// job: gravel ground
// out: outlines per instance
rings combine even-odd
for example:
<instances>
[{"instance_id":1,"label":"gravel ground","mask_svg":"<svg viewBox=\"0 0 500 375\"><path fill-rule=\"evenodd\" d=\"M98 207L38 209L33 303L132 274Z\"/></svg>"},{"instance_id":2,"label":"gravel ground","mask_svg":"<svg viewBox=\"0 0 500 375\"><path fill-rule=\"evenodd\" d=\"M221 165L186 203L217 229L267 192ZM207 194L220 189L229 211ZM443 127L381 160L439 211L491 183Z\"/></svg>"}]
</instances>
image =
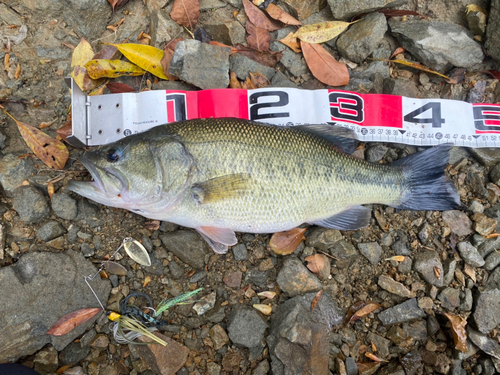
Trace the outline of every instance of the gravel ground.
<instances>
[{"instance_id":1,"label":"gravel ground","mask_svg":"<svg viewBox=\"0 0 500 375\"><path fill-rule=\"evenodd\" d=\"M500 371L500 266L500 227L500 149L477 149L453 148L447 172L459 190L463 207L453 211L402 211L375 204L369 228L345 232L315 227L307 228L306 239L291 256L278 256L268 249L270 235L238 234L239 242L225 255L214 254L195 232L167 222L155 223L126 211L97 205L68 191L65 184L71 179L89 176L77 159L84 151L70 146L70 159L63 171L52 171L30 153L13 122L0 113L0 215L0 349L0 362L18 362L43 374L240 374L493 374ZM347 18L390 3L401 9L412 9L427 17L423 24L420 17L394 18L371 16L370 22L356 24L357 28L324 45L335 57L350 60L351 81L344 90L492 103L499 103L500 84L482 71L498 68L499 54L500 5L497 0L472 2L490 10L485 48L471 38L482 31L465 13L467 2L447 1L318 1L304 2L289 0L278 2L306 23ZM169 18L171 1L131 0L113 14L107 1L63 1L6 0L0 3L0 59L9 53L9 68L0 72L0 101L18 120L37 126L43 122L53 124L43 130L52 136L65 123L71 100L64 78L69 75L72 50L84 36L97 51L101 42L135 41L142 30L152 36L151 44L161 48L169 39L190 36ZM117 344L103 313L63 337L52 338L44 333L63 314L82 308L99 306L82 279L94 271L102 258L116 250L126 236L140 240L151 256L152 265L144 268L120 253L117 260L127 270L122 275L108 274L106 279L94 280L94 289L110 310L117 310L119 302L133 290L148 294L154 303L199 287L205 288L198 301L170 309L158 331L170 342L166 348ZM277 71L234 55L225 64L243 80L249 70L260 71L270 79L272 86L318 89L327 87L312 76L301 56L274 40L270 49L285 52ZM214 39L229 44L244 42L246 17L239 0L201 0L201 23ZM355 156L377 163L388 163L420 150L414 146L361 142ZM405 56L440 71L463 77L460 84L448 84L442 78L405 67L393 67L367 58L388 58L399 44L406 48ZM197 72L183 71L183 81L156 82L148 75L152 89L195 89L199 87L226 87L227 67L223 75L201 83ZM467 323L467 351L457 351L447 313L463 317ZM327 266L318 276L308 271L304 258L313 254L322 254ZM381 307L348 324L345 318L357 305L376 303ZM119 80L137 89L149 83L137 76ZM438 37L418 42L431 22ZM252 307L255 303L272 306L272 313L266 316ZM292 29L274 31L273 40L284 38ZM273 299L256 295L264 290L277 293ZM458 49L449 35L463 35ZM114 33L105 27L126 20ZM313 311L310 306L319 290L323 292ZM54 180L55 192L49 199L48 182ZM200 47L199 63L203 71L203 55ZM369 352L383 361L374 362ZM18 62L22 72L15 78Z\"/></svg>"}]
</instances>

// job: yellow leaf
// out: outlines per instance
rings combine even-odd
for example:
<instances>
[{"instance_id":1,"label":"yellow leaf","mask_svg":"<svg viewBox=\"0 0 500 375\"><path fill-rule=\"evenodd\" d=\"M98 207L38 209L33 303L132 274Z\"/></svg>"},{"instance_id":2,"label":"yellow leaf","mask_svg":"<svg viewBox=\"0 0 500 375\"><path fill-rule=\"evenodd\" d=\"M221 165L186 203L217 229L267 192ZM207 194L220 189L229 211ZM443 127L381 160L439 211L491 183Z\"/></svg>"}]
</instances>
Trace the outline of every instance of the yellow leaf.
<instances>
[{"instance_id":1,"label":"yellow leaf","mask_svg":"<svg viewBox=\"0 0 500 375\"><path fill-rule=\"evenodd\" d=\"M104 93L104 89L106 88L106 84L104 84L99 87L93 90L89 93L89 96L94 96L103 95Z\"/></svg>"},{"instance_id":2,"label":"yellow leaf","mask_svg":"<svg viewBox=\"0 0 500 375\"><path fill-rule=\"evenodd\" d=\"M168 80L168 78L165 74L161 62L164 54L163 50L147 45L128 43L124 44L109 44L116 47L128 60L145 70L162 79Z\"/></svg>"},{"instance_id":3,"label":"yellow leaf","mask_svg":"<svg viewBox=\"0 0 500 375\"><path fill-rule=\"evenodd\" d=\"M263 314L266 315L270 315L272 312L272 307L268 305L262 304L255 304L252 306Z\"/></svg>"},{"instance_id":4,"label":"yellow leaf","mask_svg":"<svg viewBox=\"0 0 500 375\"><path fill-rule=\"evenodd\" d=\"M466 6L466 15L468 15L470 11L475 12L481 12L488 16L488 12L484 9L478 5L474 4L470 4Z\"/></svg>"},{"instance_id":5,"label":"yellow leaf","mask_svg":"<svg viewBox=\"0 0 500 375\"><path fill-rule=\"evenodd\" d=\"M72 70L70 75L74 80L77 85L84 91L92 90L93 88L97 87L97 83L92 81L88 75L86 69L84 68L85 64L93 58L94 52L90 44L83 38L82 38L80 42L76 47L73 52L72 58L71 65Z\"/></svg>"},{"instance_id":6,"label":"yellow leaf","mask_svg":"<svg viewBox=\"0 0 500 375\"><path fill-rule=\"evenodd\" d=\"M405 260L405 256L397 255L389 258L384 259L387 261L395 260L393 261L401 262Z\"/></svg>"},{"instance_id":7,"label":"yellow leaf","mask_svg":"<svg viewBox=\"0 0 500 375\"><path fill-rule=\"evenodd\" d=\"M53 138L36 128L27 124L25 124L17 120L4 109L4 111L11 119L15 121L22 136L26 143L35 154L39 158L49 167L59 170L63 168L69 156L69 153L65 145L60 141Z\"/></svg>"},{"instance_id":8,"label":"yellow leaf","mask_svg":"<svg viewBox=\"0 0 500 375\"><path fill-rule=\"evenodd\" d=\"M290 48L296 53L301 52L300 44L299 43L297 39L292 35L295 33L291 32L286 36L286 37L278 41L284 44Z\"/></svg>"},{"instance_id":9,"label":"yellow leaf","mask_svg":"<svg viewBox=\"0 0 500 375\"><path fill-rule=\"evenodd\" d=\"M325 42L334 38L346 30L349 25L358 21L350 22L352 23L341 21L329 21L310 25L306 25L298 29L293 36L302 40L309 43L321 43Z\"/></svg>"},{"instance_id":10,"label":"yellow leaf","mask_svg":"<svg viewBox=\"0 0 500 375\"><path fill-rule=\"evenodd\" d=\"M143 69L131 63L120 60L116 60L97 59L88 61L85 66L85 67L91 79L96 79L105 77L110 78L114 78L122 76L137 76L142 75L146 72Z\"/></svg>"}]
</instances>

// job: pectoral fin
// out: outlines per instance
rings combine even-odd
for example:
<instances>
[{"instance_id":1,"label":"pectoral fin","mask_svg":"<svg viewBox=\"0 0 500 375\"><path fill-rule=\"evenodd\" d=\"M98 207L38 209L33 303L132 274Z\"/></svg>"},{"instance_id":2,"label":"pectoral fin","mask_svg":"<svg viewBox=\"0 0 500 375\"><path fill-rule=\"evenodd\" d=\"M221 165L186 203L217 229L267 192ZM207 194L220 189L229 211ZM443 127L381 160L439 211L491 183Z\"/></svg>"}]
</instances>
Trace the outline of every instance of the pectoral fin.
<instances>
[{"instance_id":1,"label":"pectoral fin","mask_svg":"<svg viewBox=\"0 0 500 375\"><path fill-rule=\"evenodd\" d=\"M201 204L213 203L221 200L234 198L240 195L244 192L249 189L249 174L235 174L227 175L215 178L193 185L191 189L194 199Z\"/></svg>"},{"instance_id":2,"label":"pectoral fin","mask_svg":"<svg viewBox=\"0 0 500 375\"><path fill-rule=\"evenodd\" d=\"M236 245L237 239L234 231L228 228L223 228L211 227L207 226L205 227L197 227L196 229L200 235L204 238L213 250L217 253L222 254L228 252L228 246Z\"/></svg>"},{"instance_id":3,"label":"pectoral fin","mask_svg":"<svg viewBox=\"0 0 500 375\"><path fill-rule=\"evenodd\" d=\"M344 230L353 230L365 227L369 225L369 221L371 216L371 209L367 208L363 206L353 206L345 210L326 219L318 221L310 222L311 223L319 226L333 229Z\"/></svg>"}]
</instances>

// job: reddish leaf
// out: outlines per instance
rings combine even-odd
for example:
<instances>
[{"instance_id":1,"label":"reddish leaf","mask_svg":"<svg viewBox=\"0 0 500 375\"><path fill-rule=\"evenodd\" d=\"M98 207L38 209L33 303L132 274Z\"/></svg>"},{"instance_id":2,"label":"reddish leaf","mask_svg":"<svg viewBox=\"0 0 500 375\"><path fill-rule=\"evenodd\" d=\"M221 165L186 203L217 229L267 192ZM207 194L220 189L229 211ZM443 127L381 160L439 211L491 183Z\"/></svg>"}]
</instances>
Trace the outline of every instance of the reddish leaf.
<instances>
[{"instance_id":1,"label":"reddish leaf","mask_svg":"<svg viewBox=\"0 0 500 375\"><path fill-rule=\"evenodd\" d=\"M175 0L171 11L170 16L174 21L180 25L187 27L192 30L196 24L200 15L200 4L199 0Z\"/></svg>"},{"instance_id":2,"label":"reddish leaf","mask_svg":"<svg viewBox=\"0 0 500 375\"><path fill-rule=\"evenodd\" d=\"M219 42L215 41L208 42L210 43L208 44L213 45L222 47L231 48L230 56L231 55L235 53L239 52L240 51L236 48L232 46L229 46Z\"/></svg>"},{"instance_id":3,"label":"reddish leaf","mask_svg":"<svg viewBox=\"0 0 500 375\"><path fill-rule=\"evenodd\" d=\"M271 37L270 32L260 27L256 27L252 22L248 21L246 23L246 30L248 34L247 41L249 46L256 49L260 51L269 51L270 47Z\"/></svg>"},{"instance_id":4,"label":"reddish leaf","mask_svg":"<svg viewBox=\"0 0 500 375\"><path fill-rule=\"evenodd\" d=\"M171 40L165 45L164 50L168 49L172 49L170 50L175 51L176 46L178 42L183 41L183 38L176 38Z\"/></svg>"},{"instance_id":5,"label":"reddish leaf","mask_svg":"<svg viewBox=\"0 0 500 375\"><path fill-rule=\"evenodd\" d=\"M320 290L313 299L311 305L311 313L314 310L321 298L322 294L322 290Z\"/></svg>"},{"instance_id":6,"label":"reddish leaf","mask_svg":"<svg viewBox=\"0 0 500 375\"><path fill-rule=\"evenodd\" d=\"M305 239L304 234L307 228L295 228L289 231L287 231L274 233L271 238L269 244L270 249L276 254L283 255L287 255L293 253L301 242Z\"/></svg>"},{"instance_id":7,"label":"reddish leaf","mask_svg":"<svg viewBox=\"0 0 500 375\"><path fill-rule=\"evenodd\" d=\"M490 74L492 77L498 80L500 80L500 72L496 70L488 70L486 71L482 71L482 73Z\"/></svg>"},{"instance_id":8,"label":"reddish leaf","mask_svg":"<svg viewBox=\"0 0 500 375\"><path fill-rule=\"evenodd\" d=\"M266 9L267 13L274 19L283 22L284 24L291 25L302 25L302 23L283 10L278 6L275 5L271 3Z\"/></svg>"},{"instance_id":9,"label":"reddish leaf","mask_svg":"<svg viewBox=\"0 0 500 375\"><path fill-rule=\"evenodd\" d=\"M349 83L349 73L346 65L335 60L332 55L325 50L320 44L313 44L301 41L301 48L308 66L315 78L324 83L331 86L342 86Z\"/></svg>"},{"instance_id":10,"label":"reddish leaf","mask_svg":"<svg viewBox=\"0 0 500 375\"><path fill-rule=\"evenodd\" d=\"M274 31L283 28L283 24L280 22L271 19L266 16L266 14L248 0L243 0L243 3L247 17L255 26L265 29L269 31Z\"/></svg>"},{"instance_id":11,"label":"reddish leaf","mask_svg":"<svg viewBox=\"0 0 500 375\"><path fill-rule=\"evenodd\" d=\"M455 348L463 353L467 352L467 333L465 328L467 321L460 316L457 316L452 314L444 313L444 314L449 320L451 324L453 337L454 339Z\"/></svg>"},{"instance_id":12,"label":"reddish leaf","mask_svg":"<svg viewBox=\"0 0 500 375\"><path fill-rule=\"evenodd\" d=\"M104 45L102 49L93 56L92 60L98 59L102 59L115 60L120 59L122 55L121 53L115 46L111 45Z\"/></svg>"},{"instance_id":13,"label":"reddish leaf","mask_svg":"<svg viewBox=\"0 0 500 375\"><path fill-rule=\"evenodd\" d=\"M169 48L165 48L163 57L160 62L163 68L164 74L167 76L169 80L173 81L174 80L178 80L178 78L168 72L169 66L171 61L174 54L173 50Z\"/></svg>"},{"instance_id":14,"label":"reddish leaf","mask_svg":"<svg viewBox=\"0 0 500 375\"><path fill-rule=\"evenodd\" d=\"M403 47L398 47L391 55L389 59L391 59L397 55L402 53L406 51Z\"/></svg>"},{"instance_id":15,"label":"reddish leaf","mask_svg":"<svg viewBox=\"0 0 500 375\"><path fill-rule=\"evenodd\" d=\"M78 326L89 320L102 310L102 308L85 308L70 313L65 315L58 320L46 333L53 336L61 336L66 334Z\"/></svg>"},{"instance_id":16,"label":"reddish leaf","mask_svg":"<svg viewBox=\"0 0 500 375\"><path fill-rule=\"evenodd\" d=\"M307 263L307 268L312 272L318 274L322 271L325 266L325 260L323 255L319 254L315 254L307 257L304 259Z\"/></svg>"},{"instance_id":17,"label":"reddish leaf","mask_svg":"<svg viewBox=\"0 0 500 375\"><path fill-rule=\"evenodd\" d=\"M280 60L283 54L279 50L278 52L266 51L259 51L249 47L239 44L237 44L236 47L239 53L259 63L270 67L274 67Z\"/></svg>"},{"instance_id":18,"label":"reddish leaf","mask_svg":"<svg viewBox=\"0 0 500 375\"><path fill-rule=\"evenodd\" d=\"M369 303L357 311L356 312L349 320L349 323L356 321L370 313L381 307L382 306L376 303Z\"/></svg>"},{"instance_id":19,"label":"reddish leaf","mask_svg":"<svg viewBox=\"0 0 500 375\"><path fill-rule=\"evenodd\" d=\"M133 88L126 84L117 82L111 82L105 85L112 93L118 93L135 92L135 90Z\"/></svg>"}]
</instances>

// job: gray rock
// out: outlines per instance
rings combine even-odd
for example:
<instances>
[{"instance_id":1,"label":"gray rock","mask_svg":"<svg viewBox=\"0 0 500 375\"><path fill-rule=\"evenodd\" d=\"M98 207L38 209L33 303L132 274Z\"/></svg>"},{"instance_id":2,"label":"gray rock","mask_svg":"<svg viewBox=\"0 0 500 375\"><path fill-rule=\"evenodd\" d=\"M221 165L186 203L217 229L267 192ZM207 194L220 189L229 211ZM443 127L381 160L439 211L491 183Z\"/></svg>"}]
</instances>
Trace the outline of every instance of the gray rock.
<instances>
[{"instance_id":1,"label":"gray rock","mask_svg":"<svg viewBox=\"0 0 500 375\"><path fill-rule=\"evenodd\" d=\"M490 338L484 334L475 330L468 324L467 329L468 338L484 352L496 359L500 359L500 345L494 340Z\"/></svg>"},{"instance_id":2,"label":"gray rock","mask_svg":"<svg viewBox=\"0 0 500 375\"><path fill-rule=\"evenodd\" d=\"M19 215L21 220L26 223L34 223L39 222L47 218L50 214L50 209L46 199L42 192L30 185L25 186L19 186L14 190L13 205L14 208Z\"/></svg>"},{"instance_id":3,"label":"gray rock","mask_svg":"<svg viewBox=\"0 0 500 375\"><path fill-rule=\"evenodd\" d=\"M473 195L482 198L487 198L488 193L485 187L485 176L476 172L467 172L465 182L469 188Z\"/></svg>"},{"instance_id":4,"label":"gray rock","mask_svg":"<svg viewBox=\"0 0 500 375\"><path fill-rule=\"evenodd\" d=\"M441 302L441 306L451 311L452 311L460 305L460 290L448 287L449 288L445 288L439 295L438 298Z\"/></svg>"},{"instance_id":5,"label":"gray rock","mask_svg":"<svg viewBox=\"0 0 500 375\"><path fill-rule=\"evenodd\" d=\"M379 161L384 157L388 150L389 149L385 146L381 144L377 144L372 146L368 148L365 155L366 155L366 160L370 162L375 163Z\"/></svg>"},{"instance_id":6,"label":"gray rock","mask_svg":"<svg viewBox=\"0 0 500 375\"><path fill-rule=\"evenodd\" d=\"M245 35L246 32L244 27L237 21L225 21L221 23L209 24L204 24L204 28L208 34L212 36L213 40L220 42L224 44L234 46L238 44L242 44L246 42Z\"/></svg>"},{"instance_id":7,"label":"gray rock","mask_svg":"<svg viewBox=\"0 0 500 375\"><path fill-rule=\"evenodd\" d=\"M466 236L473 233L472 223L468 216L464 213L460 211L456 210L452 210L448 211L444 211L442 214L443 221L449 226L452 232L459 236Z\"/></svg>"},{"instance_id":8,"label":"gray rock","mask_svg":"<svg viewBox=\"0 0 500 375\"><path fill-rule=\"evenodd\" d=\"M230 48L211 45L194 40L185 40L178 43L171 61L169 68L169 73L178 77L182 80L203 89L220 88L226 88L229 84L229 58Z\"/></svg>"},{"instance_id":9,"label":"gray rock","mask_svg":"<svg viewBox=\"0 0 500 375\"><path fill-rule=\"evenodd\" d=\"M466 148L455 146L450 151L450 156L448 162L450 164L455 165L457 164L465 158L470 158L470 154L468 152Z\"/></svg>"},{"instance_id":10,"label":"gray rock","mask_svg":"<svg viewBox=\"0 0 500 375\"><path fill-rule=\"evenodd\" d=\"M400 79L391 78L387 78L383 80L383 93L388 94L409 97L416 97L420 96L420 92L415 82L409 79L400 78Z\"/></svg>"},{"instance_id":11,"label":"gray rock","mask_svg":"<svg viewBox=\"0 0 500 375\"><path fill-rule=\"evenodd\" d=\"M200 0L200 11L204 11L213 10L225 7L227 4L219 0Z\"/></svg>"},{"instance_id":12,"label":"gray rock","mask_svg":"<svg viewBox=\"0 0 500 375\"><path fill-rule=\"evenodd\" d=\"M270 83L272 87L283 87L294 88L298 88L298 85L293 82L284 74L280 71L277 71L272 78Z\"/></svg>"},{"instance_id":13,"label":"gray rock","mask_svg":"<svg viewBox=\"0 0 500 375\"><path fill-rule=\"evenodd\" d=\"M319 291L322 287L322 285L318 278L311 273L303 264L300 260L293 256L289 256L285 260L282 267L277 276L277 282L281 290L285 292L292 297L297 295L315 291Z\"/></svg>"},{"instance_id":14,"label":"gray rock","mask_svg":"<svg viewBox=\"0 0 500 375\"><path fill-rule=\"evenodd\" d=\"M500 248L500 237L496 237L496 238L486 240L478 245L477 249L480 255L484 258L485 258L491 253L496 250Z\"/></svg>"},{"instance_id":15,"label":"gray rock","mask_svg":"<svg viewBox=\"0 0 500 375\"><path fill-rule=\"evenodd\" d=\"M168 267L169 265L170 274L171 274L173 279L178 279L182 276L184 275L184 270L177 262L173 261L170 261Z\"/></svg>"},{"instance_id":16,"label":"gray rock","mask_svg":"<svg viewBox=\"0 0 500 375\"><path fill-rule=\"evenodd\" d=\"M61 360L62 365L75 365L81 361L89 354L91 349L89 345L83 346L78 342L72 342L62 350L59 356L60 362ZM94 338L97 332L94 330L94 334Z\"/></svg>"},{"instance_id":17,"label":"gray rock","mask_svg":"<svg viewBox=\"0 0 500 375\"><path fill-rule=\"evenodd\" d=\"M159 237L165 246L165 247L184 262L197 269L203 269L205 264L205 255L207 252L207 244L198 234L188 230L181 230L173 232L169 232Z\"/></svg>"},{"instance_id":18,"label":"gray rock","mask_svg":"<svg viewBox=\"0 0 500 375\"><path fill-rule=\"evenodd\" d=\"M57 370L58 366L58 353L56 349L50 346L48 346L40 351L35 355L34 362L34 369L38 374L44 375L53 373Z\"/></svg>"},{"instance_id":19,"label":"gray rock","mask_svg":"<svg viewBox=\"0 0 500 375\"><path fill-rule=\"evenodd\" d=\"M358 369L355 359L352 357L347 357L345 361L347 375L358 375L359 372Z\"/></svg>"},{"instance_id":20,"label":"gray rock","mask_svg":"<svg viewBox=\"0 0 500 375\"><path fill-rule=\"evenodd\" d=\"M0 160L0 184L6 197L13 197L14 189L20 186L22 182L30 177L35 171L33 160L30 158L20 158L12 154L8 154Z\"/></svg>"},{"instance_id":21,"label":"gray rock","mask_svg":"<svg viewBox=\"0 0 500 375\"><path fill-rule=\"evenodd\" d=\"M166 9L155 9L155 10L148 12L150 17L151 33L151 44L159 48L164 42L167 42L177 37L183 30L182 26L181 26L171 19L169 15L169 11Z\"/></svg>"},{"instance_id":22,"label":"gray rock","mask_svg":"<svg viewBox=\"0 0 500 375\"><path fill-rule=\"evenodd\" d=\"M464 292L464 297L461 302L459 308L460 311L472 311L473 301L472 291L469 289L465 289Z\"/></svg>"},{"instance_id":23,"label":"gray rock","mask_svg":"<svg viewBox=\"0 0 500 375\"><path fill-rule=\"evenodd\" d=\"M59 318L68 313L79 309L99 306L98 302L85 283L83 275L95 274L96 269L91 263L75 252L70 251L66 253L32 252L22 256L18 262L11 266L0 268L0 283L2 291L0 295L0 314L3 318L0 322L0 346L2 350L0 354L0 362L15 361L22 356L30 355L50 342L59 352L91 326L99 315L80 325L66 335L57 337L48 335L45 333ZM102 302L107 302L110 290L109 282L104 279L96 278L91 284Z\"/></svg>"},{"instance_id":24,"label":"gray rock","mask_svg":"<svg viewBox=\"0 0 500 375\"><path fill-rule=\"evenodd\" d=\"M458 249L462 258L468 264L473 267L482 267L485 263L485 261L474 246L468 242L460 242L458 245Z\"/></svg>"},{"instance_id":25,"label":"gray rock","mask_svg":"<svg viewBox=\"0 0 500 375\"><path fill-rule=\"evenodd\" d=\"M346 266L353 262L359 255L359 253L356 249L351 243L344 240L340 240L336 242L330 249L330 254L335 257L346 261ZM337 262L337 267L340 267L340 262Z\"/></svg>"},{"instance_id":26,"label":"gray rock","mask_svg":"<svg viewBox=\"0 0 500 375\"><path fill-rule=\"evenodd\" d=\"M485 47L487 51L489 56L490 56L497 61L500 61L500 0L491 0L491 6L489 10L488 26L486 29L486 38Z\"/></svg>"},{"instance_id":27,"label":"gray rock","mask_svg":"<svg viewBox=\"0 0 500 375\"><path fill-rule=\"evenodd\" d=\"M307 237L306 242L306 246L314 247L318 249L323 251L327 251L332 246L343 238L341 232L335 229L329 229L321 227L317 227L319 228L314 229L312 233Z\"/></svg>"},{"instance_id":28,"label":"gray rock","mask_svg":"<svg viewBox=\"0 0 500 375\"><path fill-rule=\"evenodd\" d=\"M365 16L358 22L354 24L345 32L340 35L337 41L337 48L341 56L358 63L363 62L378 46L384 35L387 30L387 24L386 17L381 13L375 12Z\"/></svg>"},{"instance_id":29,"label":"gray rock","mask_svg":"<svg viewBox=\"0 0 500 375\"><path fill-rule=\"evenodd\" d=\"M488 256L485 261L485 269L489 271L490 271L497 267L500 263L500 252L496 251L495 251L488 255Z\"/></svg>"},{"instance_id":30,"label":"gray rock","mask_svg":"<svg viewBox=\"0 0 500 375\"><path fill-rule=\"evenodd\" d=\"M407 298L414 297L414 293L409 290L401 283L396 281L392 278L386 275L380 275L378 279L378 284L381 288L399 296Z\"/></svg>"},{"instance_id":31,"label":"gray rock","mask_svg":"<svg viewBox=\"0 0 500 375\"><path fill-rule=\"evenodd\" d=\"M252 348L260 345L264 337L264 333L268 326L268 324L264 321L256 310L250 307L243 305L236 305L232 310L229 316L227 329L230 340L235 344L249 348Z\"/></svg>"},{"instance_id":32,"label":"gray rock","mask_svg":"<svg viewBox=\"0 0 500 375\"><path fill-rule=\"evenodd\" d=\"M440 287L444 286L444 269L442 264L439 258L437 253L433 251L426 251L415 254L414 261L414 268L421 276L428 283L437 287ZM437 273L439 274L439 278L436 277L436 273L435 269L437 269Z\"/></svg>"},{"instance_id":33,"label":"gray rock","mask_svg":"<svg viewBox=\"0 0 500 375\"><path fill-rule=\"evenodd\" d=\"M378 317L381 321L383 325L391 325L398 324L425 317L426 315L424 311L418 307L416 298L413 298L391 308L386 309L378 314Z\"/></svg>"},{"instance_id":34,"label":"gray rock","mask_svg":"<svg viewBox=\"0 0 500 375\"><path fill-rule=\"evenodd\" d=\"M497 313L500 311L500 290L496 288L479 288L475 297L475 308L473 314L474 321L479 331L485 334L487 334L500 323L500 314Z\"/></svg>"},{"instance_id":35,"label":"gray rock","mask_svg":"<svg viewBox=\"0 0 500 375\"><path fill-rule=\"evenodd\" d=\"M389 24L392 33L398 40L403 48L404 48L426 65L432 69L442 72L446 72L454 66L456 67L471 68L476 65L481 63L484 57L480 44L474 41L472 33L462 26L456 24L437 21L417 20L409 20L404 22L391 18Z\"/></svg>"},{"instance_id":36,"label":"gray rock","mask_svg":"<svg viewBox=\"0 0 500 375\"><path fill-rule=\"evenodd\" d=\"M498 163L492 168L489 174L491 180L494 184L499 185L500 183L500 163Z\"/></svg>"},{"instance_id":37,"label":"gray rock","mask_svg":"<svg viewBox=\"0 0 500 375\"><path fill-rule=\"evenodd\" d=\"M477 160L482 164L488 167L491 167L500 162L500 148L469 148L468 150L474 157Z\"/></svg>"},{"instance_id":38,"label":"gray rock","mask_svg":"<svg viewBox=\"0 0 500 375\"><path fill-rule=\"evenodd\" d=\"M63 18L68 25L80 35L92 40L99 38L102 32L108 24L108 21L111 17L112 11L107 0L69 0L63 7Z\"/></svg>"},{"instance_id":39,"label":"gray rock","mask_svg":"<svg viewBox=\"0 0 500 375\"><path fill-rule=\"evenodd\" d=\"M268 282L269 281L267 280L271 278L270 274L271 276L274 272L274 276L276 273L275 269L271 269L264 271L260 271L257 266L256 268L249 269L245 274L245 281L251 283L252 283L261 288L264 288Z\"/></svg>"},{"instance_id":40,"label":"gray rock","mask_svg":"<svg viewBox=\"0 0 500 375\"><path fill-rule=\"evenodd\" d=\"M0 149L6 148L5 147L5 142L6 138L4 134L0 132Z\"/></svg>"},{"instance_id":41,"label":"gray rock","mask_svg":"<svg viewBox=\"0 0 500 375\"><path fill-rule=\"evenodd\" d=\"M369 344L373 342L373 343L377 349L377 352L379 356L383 359L388 358L389 354L390 354L389 349L391 342L385 338L371 332L370 331L366 337L366 342Z\"/></svg>"},{"instance_id":42,"label":"gray rock","mask_svg":"<svg viewBox=\"0 0 500 375\"><path fill-rule=\"evenodd\" d=\"M266 360L261 361L255 368L252 373L252 375L266 375L268 374L270 370L270 366L268 360L264 359Z\"/></svg>"},{"instance_id":43,"label":"gray rock","mask_svg":"<svg viewBox=\"0 0 500 375\"><path fill-rule=\"evenodd\" d=\"M270 47L271 51L283 51L283 55L280 61L281 64L283 64L289 73L296 77L299 77L309 71L306 64L302 54L295 53L290 49L288 47L284 48L283 44L277 41L273 41Z\"/></svg>"},{"instance_id":44,"label":"gray rock","mask_svg":"<svg viewBox=\"0 0 500 375\"><path fill-rule=\"evenodd\" d=\"M366 0L354 1L332 0L328 0L328 4L330 7L334 20L346 20L358 14L369 13L381 8L398 6L408 2L405 0Z\"/></svg>"},{"instance_id":45,"label":"gray rock","mask_svg":"<svg viewBox=\"0 0 500 375\"><path fill-rule=\"evenodd\" d=\"M59 222L55 221L49 221L39 228L36 233L36 237L45 242L49 241L66 233L67 231L66 230Z\"/></svg>"},{"instance_id":46,"label":"gray rock","mask_svg":"<svg viewBox=\"0 0 500 375\"><path fill-rule=\"evenodd\" d=\"M382 254L382 249L380 245L376 242L371 242L369 243L362 243L358 244L358 248L361 253L365 256L372 265L376 265L378 262Z\"/></svg>"},{"instance_id":47,"label":"gray rock","mask_svg":"<svg viewBox=\"0 0 500 375\"><path fill-rule=\"evenodd\" d=\"M244 80L249 76L249 72L253 73L258 72L264 75L268 80L272 79L275 73L274 68L268 67L260 64L252 60L247 57L237 53L234 54L229 57L230 65L229 69L235 73L239 79Z\"/></svg>"},{"instance_id":48,"label":"gray rock","mask_svg":"<svg viewBox=\"0 0 500 375\"><path fill-rule=\"evenodd\" d=\"M315 13L319 12L327 3L323 0L312 0L308 1L296 0L282 0L282 3L289 12L289 13L300 20L304 19Z\"/></svg>"},{"instance_id":49,"label":"gray rock","mask_svg":"<svg viewBox=\"0 0 500 375\"><path fill-rule=\"evenodd\" d=\"M233 254L236 261L243 261L247 259L248 257L248 252L246 246L243 244L236 244L238 245L232 247Z\"/></svg>"}]
</instances>

